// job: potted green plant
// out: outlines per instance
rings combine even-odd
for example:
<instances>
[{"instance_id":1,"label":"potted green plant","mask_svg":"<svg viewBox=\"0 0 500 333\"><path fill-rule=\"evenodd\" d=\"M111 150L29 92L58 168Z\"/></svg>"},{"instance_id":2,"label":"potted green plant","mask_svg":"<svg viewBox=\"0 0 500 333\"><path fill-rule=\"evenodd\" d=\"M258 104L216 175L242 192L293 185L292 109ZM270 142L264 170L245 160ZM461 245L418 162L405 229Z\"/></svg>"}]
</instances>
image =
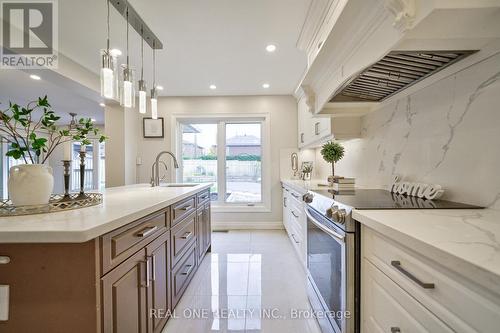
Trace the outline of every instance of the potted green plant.
<instances>
[{"instance_id":1,"label":"potted green plant","mask_svg":"<svg viewBox=\"0 0 500 333\"><path fill-rule=\"evenodd\" d=\"M339 143L333 141L329 141L323 145L321 150L321 154L326 162L331 163L332 167L332 181L336 178L335 173L335 163L339 161L343 158L345 151L344 147Z\"/></svg>"},{"instance_id":2,"label":"potted green plant","mask_svg":"<svg viewBox=\"0 0 500 333\"><path fill-rule=\"evenodd\" d=\"M60 117L56 115L48 101L47 96L28 103L25 107L9 102L9 108L0 111L0 133L3 141L8 143L9 147L6 155L15 159L21 159L26 164L11 167L9 171L9 178L8 182L9 196L14 205L39 205L48 203L53 189L54 182L51 167L45 164L50 156L58 146L70 141L78 141L84 144L90 144L88 136L92 134L98 136L100 131L90 119L81 118L73 128L61 128L56 124ZM101 134L99 140L102 142L107 138Z\"/></svg>"}]
</instances>

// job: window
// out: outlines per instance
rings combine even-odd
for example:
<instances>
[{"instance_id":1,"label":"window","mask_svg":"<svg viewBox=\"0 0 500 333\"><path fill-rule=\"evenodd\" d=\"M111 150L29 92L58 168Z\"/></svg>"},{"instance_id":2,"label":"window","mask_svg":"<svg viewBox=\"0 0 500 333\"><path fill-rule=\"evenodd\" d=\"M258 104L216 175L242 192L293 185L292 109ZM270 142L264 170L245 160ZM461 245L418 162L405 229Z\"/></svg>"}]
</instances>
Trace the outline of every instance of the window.
<instances>
[{"instance_id":1,"label":"window","mask_svg":"<svg viewBox=\"0 0 500 333\"><path fill-rule=\"evenodd\" d=\"M266 117L255 118L239 117L202 119L191 118L178 120L178 134L177 151L182 155L182 162L177 176L180 181L188 183L213 183L211 190L211 199L217 205L230 207L243 206L266 206L271 194L263 192L265 175L263 173L263 166L266 161L264 151L266 145L264 132Z\"/></svg>"},{"instance_id":2,"label":"window","mask_svg":"<svg viewBox=\"0 0 500 333\"><path fill-rule=\"evenodd\" d=\"M218 200L217 183L217 173L218 169L217 152L217 124L181 124L182 136L182 182L189 183L211 183L215 184L211 188L211 200Z\"/></svg>"},{"instance_id":3,"label":"window","mask_svg":"<svg viewBox=\"0 0 500 333\"><path fill-rule=\"evenodd\" d=\"M262 183L261 170L261 123L225 123L226 177L226 202L243 203L261 202Z\"/></svg>"},{"instance_id":4,"label":"window","mask_svg":"<svg viewBox=\"0 0 500 333\"><path fill-rule=\"evenodd\" d=\"M105 186L105 162L104 164L105 154L104 143L99 143L98 140L92 140L92 144L86 146L84 181L84 190L92 190L103 189ZM72 156L71 191L80 191L80 156L81 142L73 142ZM97 164L93 162L97 160Z\"/></svg>"}]
</instances>

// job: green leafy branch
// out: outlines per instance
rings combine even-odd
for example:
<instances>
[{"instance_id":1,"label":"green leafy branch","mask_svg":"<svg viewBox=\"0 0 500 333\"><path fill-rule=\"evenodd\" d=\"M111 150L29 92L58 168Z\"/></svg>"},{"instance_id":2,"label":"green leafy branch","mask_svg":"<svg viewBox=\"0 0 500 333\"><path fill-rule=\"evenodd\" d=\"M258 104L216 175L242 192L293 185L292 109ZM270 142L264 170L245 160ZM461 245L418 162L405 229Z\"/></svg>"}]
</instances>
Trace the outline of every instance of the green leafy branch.
<instances>
[{"instance_id":1,"label":"green leafy branch","mask_svg":"<svg viewBox=\"0 0 500 333\"><path fill-rule=\"evenodd\" d=\"M56 123L61 117L56 115L50 104L46 96L29 103L24 107L9 101L9 106L6 110L0 111L0 135L10 144L9 149L6 155L16 159L23 159L25 163L36 163L39 159L43 157L41 164L45 163L49 157L59 145L71 141L79 141L86 145L91 143L89 135L99 136L99 142L103 142L107 139L104 135L100 135L100 130L95 126L90 118L80 118L72 129L62 129L58 127ZM47 135L40 135L43 131Z\"/></svg>"}]
</instances>

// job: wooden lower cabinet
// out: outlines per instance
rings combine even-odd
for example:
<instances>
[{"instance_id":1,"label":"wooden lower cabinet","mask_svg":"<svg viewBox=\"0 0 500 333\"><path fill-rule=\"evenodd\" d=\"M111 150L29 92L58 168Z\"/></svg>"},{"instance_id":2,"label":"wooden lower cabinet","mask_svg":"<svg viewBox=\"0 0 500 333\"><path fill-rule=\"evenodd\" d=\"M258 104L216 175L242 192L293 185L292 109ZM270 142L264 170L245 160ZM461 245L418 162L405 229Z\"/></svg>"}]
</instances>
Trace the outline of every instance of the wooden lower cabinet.
<instances>
[{"instance_id":1,"label":"wooden lower cabinet","mask_svg":"<svg viewBox=\"0 0 500 333\"><path fill-rule=\"evenodd\" d=\"M148 314L147 303L147 268L150 264L146 259L146 249L138 252L129 258L101 279L102 287L103 332L134 333L147 333Z\"/></svg>"},{"instance_id":2,"label":"wooden lower cabinet","mask_svg":"<svg viewBox=\"0 0 500 333\"><path fill-rule=\"evenodd\" d=\"M206 253L206 252L210 250L211 240L211 233L210 204L209 202L202 205L198 208L196 219L197 247L198 260L200 263Z\"/></svg>"},{"instance_id":3,"label":"wooden lower cabinet","mask_svg":"<svg viewBox=\"0 0 500 333\"><path fill-rule=\"evenodd\" d=\"M0 322L0 332L19 333L31 332L48 333L160 333L168 320L168 316L183 295L195 273L200 262L210 245L210 212L209 191L201 192L139 219L85 243L59 244L0 244L0 254L10 258L10 263L0 266L0 284L10 285L9 310L9 320ZM173 210L175 206L177 219L173 226Z\"/></svg>"},{"instance_id":4,"label":"wooden lower cabinet","mask_svg":"<svg viewBox=\"0 0 500 333\"><path fill-rule=\"evenodd\" d=\"M158 333L162 331L167 319L166 315L170 309L170 276L169 264L170 258L169 254L170 250L170 237L168 232L146 247L147 260L151 260L151 268L150 283L148 289L148 316L149 320L148 327L148 332Z\"/></svg>"}]
</instances>

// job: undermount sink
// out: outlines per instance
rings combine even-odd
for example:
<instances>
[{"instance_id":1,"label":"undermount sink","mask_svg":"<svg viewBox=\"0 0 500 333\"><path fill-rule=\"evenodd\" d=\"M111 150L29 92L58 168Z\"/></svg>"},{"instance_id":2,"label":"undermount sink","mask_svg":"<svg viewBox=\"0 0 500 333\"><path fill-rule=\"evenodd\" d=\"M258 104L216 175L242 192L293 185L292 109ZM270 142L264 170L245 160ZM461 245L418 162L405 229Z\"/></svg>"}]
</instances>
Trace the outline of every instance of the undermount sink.
<instances>
[{"instance_id":1,"label":"undermount sink","mask_svg":"<svg viewBox=\"0 0 500 333\"><path fill-rule=\"evenodd\" d=\"M193 187L198 185L200 184L186 183L162 183L164 184L160 184L160 186L165 187Z\"/></svg>"}]
</instances>

